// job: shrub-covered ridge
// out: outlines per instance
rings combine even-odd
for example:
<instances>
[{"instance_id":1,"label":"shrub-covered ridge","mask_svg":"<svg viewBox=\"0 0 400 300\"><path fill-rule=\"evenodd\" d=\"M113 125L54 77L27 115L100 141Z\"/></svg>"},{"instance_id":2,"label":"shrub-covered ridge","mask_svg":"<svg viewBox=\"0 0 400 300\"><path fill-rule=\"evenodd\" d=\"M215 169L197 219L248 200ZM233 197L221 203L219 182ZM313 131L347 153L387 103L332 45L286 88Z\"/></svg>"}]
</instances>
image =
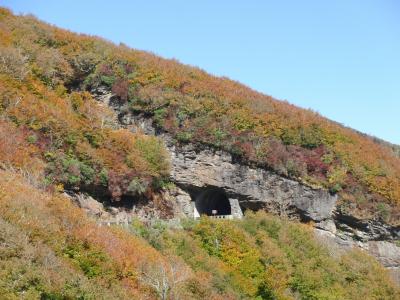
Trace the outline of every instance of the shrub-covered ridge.
<instances>
[{"instance_id":1,"label":"shrub-covered ridge","mask_svg":"<svg viewBox=\"0 0 400 300\"><path fill-rule=\"evenodd\" d=\"M247 213L243 220L234 221L203 218L198 222L184 224L184 230L169 229L160 223L149 227L144 227L139 223L133 224L133 232L142 236L163 253L176 253L201 276L189 281L189 287L206 296L210 292L208 284L222 291L232 293L233 298L240 297L255 299L389 299L399 297L398 291L392 289L387 283L387 278L377 263L359 250L345 252L322 245L314 239L311 226L293 223L268 215L263 212Z\"/></svg>"},{"instance_id":2,"label":"shrub-covered ridge","mask_svg":"<svg viewBox=\"0 0 400 300\"><path fill-rule=\"evenodd\" d=\"M36 188L21 174L0 170L0 292L2 299L200 299L206 297L210 299L398 299L400 291L390 279L386 270L372 258L360 251L336 252L314 239L310 226L293 223L263 213L247 214L243 221L215 220L204 218L199 221L182 222L183 229L170 228L161 221L148 225L135 221L127 231L116 227L100 227L90 220L66 198L55 192L45 192Z\"/></svg>"},{"instance_id":3,"label":"shrub-covered ridge","mask_svg":"<svg viewBox=\"0 0 400 300\"><path fill-rule=\"evenodd\" d=\"M158 139L119 128L113 112L92 98L92 92L100 88L113 92L121 110L145 114L153 119L155 125L173 135L177 142L190 142L206 144L229 151L248 163L265 167L308 184L327 188L340 193L348 208L369 208L373 213L378 203L378 215L387 221L398 222L399 180L399 161L391 149L312 113L262 95L226 78L216 78L200 70L120 45L116 46L98 38L75 34L43 23L30 16L15 16L7 9L0 9L0 296L5 299L235 299L398 299L400 292L383 268L372 258L359 251L336 252L317 242L308 226L279 219L263 213L247 214L241 222L204 219L197 221L182 221L180 229L169 228L166 223L144 224L136 220L128 229L99 226L62 194L63 190L82 191L116 201L124 197L153 199L168 180L169 166L165 149Z\"/></svg>"},{"instance_id":4,"label":"shrub-covered ridge","mask_svg":"<svg viewBox=\"0 0 400 300\"><path fill-rule=\"evenodd\" d=\"M117 142L121 134L104 132L107 125L107 116L95 109L90 96L83 91L93 91L100 87L108 89L117 96L120 106L128 111L144 113L152 118L158 127L172 134L179 142L193 142L206 144L229 151L248 162L272 169L277 172L316 187L321 187L340 193L344 206L348 209L372 215L396 223L399 219L400 183L400 162L392 147L328 120L311 111L302 109L259 93L231 80L212 76L199 69L183 65L171 60L166 60L145 52L130 49L123 45L116 46L98 38L75 34L45 24L30 16L16 17L3 8L0 14L2 93L2 114L19 125L28 126L30 130L41 131L37 136L40 142L43 135L47 137L60 129L69 132L63 132L63 146L73 147L73 153L52 153L54 175L48 179L68 184L86 184L91 179L91 170L85 167L81 157L88 156L89 149L94 157L87 158L97 162L94 174L107 174L112 177L111 181L122 183L109 189L114 198L118 198L127 191L127 187L135 174L118 163L118 170L107 170L107 160L112 157L95 149L108 147L106 135L115 135L114 147L126 147ZM83 163L74 167L81 170L81 176L63 176L59 161L66 169L77 160ZM61 124L57 115L70 112L79 116L79 122L70 118ZM381 213L376 203L384 204L386 213ZM84 130L76 127L85 122L87 126ZM153 170L163 171L161 166L153 166ZM91 121L94 112L100 116ZM151 179L141 184L148 187ZM47 112L55 112L50 119ZM52 107L43 108L53 101ZM63 108L69 102L69 109ZM136 162L138 167L143 162ZM40 102L36 99L46 99Z\"/></svg>"}]
</instances>

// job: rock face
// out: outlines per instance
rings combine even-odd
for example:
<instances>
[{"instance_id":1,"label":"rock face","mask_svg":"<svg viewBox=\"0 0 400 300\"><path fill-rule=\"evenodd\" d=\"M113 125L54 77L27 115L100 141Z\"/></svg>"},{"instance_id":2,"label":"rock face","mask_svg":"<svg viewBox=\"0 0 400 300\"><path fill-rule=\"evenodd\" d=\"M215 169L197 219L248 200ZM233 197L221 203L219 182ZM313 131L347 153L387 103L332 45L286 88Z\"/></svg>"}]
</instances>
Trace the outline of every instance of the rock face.
<instances>
[{"instance_id":1,"label":"rock face","mask_svg":"<svg viewBox=\"0 0 400 300\"><path fill-rule=\"evenodd\" d=\"M103 203L84 193L73 193L75 192L64 193L64 196L70 198L71 201L78 206L90 217L95 220L100 225L109 225L113 224L122 225L129 225L135 218L147 223L160 219L172 221L184 217L193 210L193 209L190 203L190 196L182 190L177 187L174 187L160 192L162 196L163 203L156 204L154 201L146 202L125 203L124 205L118 206L114 206L109 203ZM168 206L169 210L171 210L171 214L166 215L162 213L159 206ZM189 207L185 207L189 202Z\"/></svg>"},{"instance_id":2,"label":"rock face","mask_svg":"<svg viewBox=\"0 0 400 300\"><path fill-rule=\"evenodd\" d=\"M399 247L392 243L385 241L372 241L368 243L368 249L370 253L377 257L380 262L386 267L391 268L400 268L400 247Z\"/></svg>"},{"instance_id":3,"label":"rock face","mask_svg":"<svg viewBox=\"0 0 400 300\"><path fill-rule=\"evenodd\" d=\"M336 208L334 215L336 226L338 230L337 236L338 235L345 239L347 238L351 238L358 241L365 242L371 240L379 241L380 240L399 240L400 236L400 228L395 226L391 226L379 220L374 220L370 219L362 220L356 218L337 209Z\"/></svg>"},{"instance_id":4,"label":"rock face","mask_svg":"<svg viewBox=\"0 0 400 300\"><path fill-rule=\"evenodd\" d=\"M69 198L83 210L90 217L94 219L100 224L126 224L130 223L132 219L130 214L124 210L113 207L106 207L100 202L90 196L86 194L78 193L77 194L73 193L68 194L64 192L64 196Z\"/></svg>"},{"instance_id":5,"label":"rock face","mask_svg":"<svg viewBox=\"0 0 400 300\"><path fill-rule=\"evenodd\" d=\"M331 255L339 255L345 251L354 248L359 248L367 252L373 256L385 267L389 270L394 281L400 285L400 247L393 243L386 241L370 241L364 242L355 240L350 237L348 237L341 235L336 235L331 232L315 228L315 236L330 249Z\"/></svg>"},{"instance_id":6,"label":"rock face","mask_svg":"<svg viewBox=\"0 0 400 300\"><path fill-rule=\"evenodd\" d=\"M210 198L213 202L223 201L228 204L231 216L241 218L243 209L266 210L276 214L292 217L305 221L315 221L315 233L334 252L340 252L353 247L358 247L371 253L386 267L392 270L395 280L400 281L400 248L392 241L400 239L400 228L390 226L378 220L360 220L351 215L347 215L336 207L338 197L323 189L314 189L298 182L278 175L268 170L252 167L236 161L231 154L201 145L179 145L167 134L156 130L151 119L131 114L128 109L120 106L114 96L105 89L100 88L92 92L102 105L106 105L114 109L117 115L115 127L124 127L134 132L140 131L150 135L157 135L163 140L170 154L172 167L171 178L176 185L174 189L163 192L163 198L174 204L173 211L174 217L196 217L203 212L215 208L209 207ZM102 211L96 207L92 211ZM218 207L224 211L228 208Z\"/></svg>"},{"instance_id":7,"label":"rock face","mask_svg":"<svg viewBox=\"0 0 400 300\"><path fill-rule=\"evenodd\" d=\"M240 164L235 162L230 154L222 151L215 151L209 148L198 150L193 145L175 146L168 137L163 136L171 155L171 162L172 166L171 177L182 188L190 191L192 195L204 188L216 187L222 189L230 199L236 199L241 208L254 210L261 209L269 210L280 214L291 215L297 214L303 219L319 222L331 218L336 202L336 197L323 190L316 190L289 179L284 178L269 171Z\"/></svg>"},{"instance_id":8,"label":"rock face","mask_svg":"<svg viewBox=\"0 0 400 300\"><path fill-rule=\"evenodd\" d=\"M118 118L121 125L135 132L140 131L150 135L157 135L164 140L165 144L171 155L171 178L176 184L191 195L193 203L196 199L196 195L206 188L218 188L223 190L227 195L231 203L232 215L241 218L243 209L249 209L254 210L263 209L283 215L297 216L304 220L312 220L316 222L330 220L338 198L325 190L313 189L298 182L278 175L270 171L259 168L255 168L235 162L231 154L206 147L200 147L189 144L179 146L175 144L170 136L164 133L159 133L152 125L151 119L134 116L128 113L120 112ZM192 213L188 211L188 203L183 204L188 217L196 216L195 204L191 203Z\"/></svg>"},{"instance_id":9,"label":"rock face","mask_svg":"<svg viewBox=\"0 0 400 300\"><path fill-rule=\"evenodd\" d=\"M339 210L336 205L338 197L322 189L314 189L291 179L285 178L265 169L251 167L235 161L231 154L200 145L177 145L168 134L157 132L150 119L132 115L128 113L120 112L118 118L123 126L133 131L141 131L147 134L157 135L164 140L166 146L170 153L172 169L171 176L173 180L181 189L190 194L192 201L196 200L197 194L206 188L220 188L226 193L229 199L243 210L247 209L256 210L263 209L279 215L285 215L307 221L313 220L318 228L336 234L345 240L352 239L364 242L372 240L398 240L400 236L400 227L391 226L378 220L360 220ZM236 210L239 217L241 214L240 210ZM186 216L193 217L192 213ZM196 206L192 203L192 207Z\"/></svg>"}]
</instances>

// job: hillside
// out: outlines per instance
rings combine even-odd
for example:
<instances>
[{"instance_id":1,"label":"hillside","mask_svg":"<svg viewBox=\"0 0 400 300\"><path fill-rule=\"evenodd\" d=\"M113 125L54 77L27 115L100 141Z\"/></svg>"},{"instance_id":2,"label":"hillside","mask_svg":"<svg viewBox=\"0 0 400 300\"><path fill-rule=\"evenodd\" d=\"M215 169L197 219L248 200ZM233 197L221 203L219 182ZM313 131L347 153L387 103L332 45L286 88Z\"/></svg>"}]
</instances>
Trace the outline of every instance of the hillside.
<instances>
[{"instance_id":1,"label":"hillside","mask_svg":"<svg viewBox=\"0 0 400 300\"><path fill-rule=\"evenodd\" d=\"M174 229L159 221L148 228L137 220L128 231L119 228L99 227L65 197L40 190L27 181L23 176L9 171L0 171L0 293L3 299L149 299L166 296L170 299L255 299L314 299L396 299L400 291L391 281L386 270L370 257L357 250L343 253L319 244L313 237L310 227L280 220L262 213L250 214L242 221L215 221L205 218L198 223L184 223L184 229Z\"/></svg>"},{"instance_id":2,"label":"hillside","mask_svg":"<svg viewBox=\"0 0 400 300\"><path fill-rule=\"evenodd\" d=\"M314 113L274 99L228 79L214 77L201 70L121 45L117 46L100 38L76 34L44 23L31 16L15 16L9 10L0 8L0 292L7 299L198 299L206 297L215 299L397 299L400 292L385 269L373 258L359 250L342 250L314 237L312 225L249 210L242 220L214 220L204 217L198 221L182 220L177 226L163 220L143 222L137 219L126 228L101 226L79 209L66 194L87 194L104 203L123 206L127 202L143 201L154 204L155 210L164 211L170 204L163 196L171 185L171 160L164 141L157 137L124 128L120 119L124 112L149 120L156 131L168 134L176 145L221 150L229 154L243 166L256 167L297 183L301 190L322 190L331 197L338 195L340 209L360 218L373 219L393 228L400 225L400 160L397 147L361 134ZM98 100L105 94L113 94L113 102L106 105Z\"/></svg>"},{"instance_id":3,"label":"hillside","mask_svg":"<svg viewBox=\"0 0 400 300\"><path fill-rule=\"evenodd\" d=\"M26 131L34 132L43 146L65 151L66 145L50 145L49 138L61 125L52 121L60 111L66 111L62 107L67 100L72 102L71 112L79 115L81 124L87 122L85 129L79 130L74 119L62 120L70 125L59 129L70 132L56 132L68 138L68 146L79 162L83 162L77 151L84 152L88 161L106 153L87 153L88 149L97 149L104 139L97 128L107 131L107 117L105 112L98 111L92 116L88 91L104 88L111 90L119 99L118 105L127 110L143 113L152 118L159 128L172 134L180 142L202 143L226 150L251 164L256 164L315 187L322 187L339 194L344 204L354 210L373 212L377 218L383 218L387 221L397 223L399 219L400 185L400 159L392 148L326 119L311 111L300 109L290 104L256 92L238 83L225 78L214 77L199 69L183 65L173 60L166 60L145 52L114 45L98 38L74 34L37 21L32 17L16 17L2 9L1 19L2 91L2 110L7 119L24 126ZM17 100L29 93L48 101L32 106L33 96L23 102ZM50 179L67 185L82 186L82 181L71 182L54 174ZM107 170L107 162L103 161L95 169L97 175L100 168ZM117 178L125 176L124 170L118 167ZM118 193L125 193L123 188L113 196L118 199ZM44 109L43 105L50 105L54 110ZM39 114L45 110L55 114L51 117L49 113ZM98 119L97 123L89 118ZM50 104L51 100L59 103Z\"/></svg>"}]
</instances>

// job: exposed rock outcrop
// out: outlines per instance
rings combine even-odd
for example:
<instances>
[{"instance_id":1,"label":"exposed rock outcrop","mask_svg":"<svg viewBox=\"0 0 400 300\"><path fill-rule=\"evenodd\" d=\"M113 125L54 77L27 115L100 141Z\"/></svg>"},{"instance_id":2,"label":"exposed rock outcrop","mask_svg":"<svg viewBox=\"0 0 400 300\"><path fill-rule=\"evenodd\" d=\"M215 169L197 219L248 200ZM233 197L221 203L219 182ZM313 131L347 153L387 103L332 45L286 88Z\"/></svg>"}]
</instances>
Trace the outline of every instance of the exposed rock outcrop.
<instances>
[{"instance_id":1,"label":"exposed rock outcrop","mask_svg":"<svg viewBox=\"0 0 400 300\"><path fill-rule=\"evenodd\" d=\"M385 241L370 241L364 242L352 239L350 236L336 235L328 231L319 229L315 229L315 236L330 249L332 255L337 255L343 253L343 252L352 248L359 248L367 252L373 256L385 267L389 269L394 281L400 284L400 247L391 242Z\"/></svg>"},{"instance_id":2,"label":"exposed rock outcrop","mask_svg":"<svg viewBox=\"0 0 400 300\"><path fill-rule=\"evenodd\" d=\"M338 230L337 234L343 237L349 237L355 240L365 242L371 240L399 240L400 236L400 228L397 226L391 226L379 220L368 219L362 220L348 214L343 213L340 209L336 209L333 216Z\"/></svg>"},{"instance_id":3,"label":"exposed rock outcrop","mask_svg":"<svg viewBox=\"0 0 400 300\"><path fill-rule=\"evenodd\" d=\"M65 196L71 199L71 201L81 208L87 215L95 220L99 225L110 225L112 224L125 225L131 224L133 219L139 219L144 222L150 222L157 219L170 220L183 218L188 214L193 211L189 195L178 187L171 187L160 191L162 203L156 203L156 201L132 201L123 205L117 206L98 201L91 196L85 193L73 193L75 192L64 193ZM169 214L165 214L159 206L168 207Z\"/></svg>"},{"instance_id":4,"label":"exposed rock outcrop","mask_svg":"<svg viewBox=\"0 0 400 300\"><path fill-rule=\"evenodd\" d=\"M377 257L380 262L386 267L391 268L400 268L400 247L396 246L395 244L385 241L371 241L369 242L368 243L368 251L376 257Z\"/></svg>"},{"instance_id":5,"label":"exposed rock outcrop","mask_svg":"<svg viewBox=\"0 0 400 300\"><path fill-rule=\"evenodd\" d=\"M314 189L291 179L286 178L264 169L249 166L241 162L237 162L231 154L202 145L195 145L191 144L179 145L168 134L157 132L150 119L123 112L119 114L119 119L125 120L122 124L133 131L141 131L147 134L156 134L163 139L170 153L172 168L171 177L182 189L193 195L203 188L212 187L222 188L230 198L238 200L241 208L254 210L263 209L281 215L286 215L306 221L312 221L316 222L316 227L333 233L345 239L349 238L365 242L371 240L398 240L400 236L400 227L391 226L379 220L361 220L338 209L336 196L323 189Z\"/></svg>"},{"instance_id":6,"label":"exposed rock outcrop","mask_svg":"<svg viewBox=\"0 0 400 300\"><path fill-rule=\"evenodd\" d=\"M330 218L336 202L336 197L323 190L316 190L289 179L284 178L269 171L258 168L254 168L234 162L231 154L221 151L215 151L209 148L199 150L193 145L175 146L168 137L163 136L171 155L172 170L170 175L174 181L185 189L195 191L205 187L217 187L223 189L229 198L238 199L239 203L242 208L255 210L260 209L266 209L280 214L291 215L297 215L306 220L322 221Z\"/></svg>"},{"instance_id":7,"label":"exposed rock outcrop","mask_svg":"<svg viewBox=\"0 0 400 300\"><path fill-rule=\"evenodd\" d=\"M323 189L315 189L288 178L283 177L269 170L258 168L236 161L232 155L226 152L201 145L176 143L172 137L164 132L158 132L151 119L133 114L118 104L112 95L105 90L96 90L95 95L103 104L112 107L117 113L118 125L134 131L141 131L147 134L156 135L163 139L171 157L171 178L177 185L175 189L164 192L164 197L171 200L176 204L173 210L176 217L186 216L191 217L196 216L196 206L194 202L205 189L215 189L222 190L229 199L234 213L240 216L243 209L257 210L262 209L277 214L297 218L303 221L314 221L317 235L333 248L342 251L354 247L360 247L373 255L385 266L391 269L395 277L399 277L400 271L400 248L392 241L400 239L400 228L391 226L379 220L361 220L351 215L346 214L337 208L337 196Z\"/></svg>"}]
</instances>

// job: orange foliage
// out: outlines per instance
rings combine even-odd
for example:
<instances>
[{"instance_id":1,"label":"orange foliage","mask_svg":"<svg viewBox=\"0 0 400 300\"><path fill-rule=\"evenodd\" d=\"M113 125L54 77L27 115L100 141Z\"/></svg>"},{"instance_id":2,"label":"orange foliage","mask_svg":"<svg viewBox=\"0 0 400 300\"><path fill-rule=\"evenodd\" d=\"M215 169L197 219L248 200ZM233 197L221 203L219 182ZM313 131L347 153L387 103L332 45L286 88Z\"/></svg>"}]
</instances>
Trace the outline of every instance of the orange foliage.
<instances>
[{"instance_id":1,"label":"orange foliage","mask_svg":"<svg viewBox=\"0 0 400 300\"><path fill-rule=\"evenodd\" d=\"M1 11L1 33L19 44L24 53L31 53L35 58L38 52L52 48L54 55L71 66L63 66L66 74L69 67L73 70L73 75L65 75L61 79L57 77L57 84L72 88L90 88L107 85L133 110L152 115L159 126L173 134L178 140L204 143L230 151L248 162L271 168L277 172L316 187L324 187L343 195L355 189L362 189L370 195L366 198L387 202L397 211L400 206L400 161L391 148L370 138L325 118L312 111L300 109L286 102L278 101L269 96L257 92L235 81L210 75L200 69L180 64L174 60L166 60L149 53L114 45L101 39L83 35L79 35L42 23L31 17L15 17L6 10ZM100 115L104 114L90 104L85 108L77 101L81 118L70 118L69 113L73 109L62 96L57 101L49 88L56 90L55 86L47 86L37 82L44 79L38 75L33 74L24 84L18 86L2 75L2 84L8 85L3 91L13 90L17 94L30 94L23 98L27 104L23 109L9 109L11 115L26 121L31 128L56 128L57 134L65 134L65 129L80 134L87 129L90 133L103 128L99 120L107 117L95 118L89 122L91 110ZM326 176L338 169L347 169L346 179L340 180L354 185L341 185ZM100 159L122 161L107 151L101 155L94 149ZM55 106L43 105L44 101L53 101ZM279 154L274 146L278 143L282 145L275 147L283 151ZM82 93L78 93L82 98L91 99ZM121 170L127 168L119 163ZM84 100L84 104L93 102ZM329 168L326 172L324 164Z\"/></svg>"},{"instance_id":2,"label":"orange foliage","mask_svg":"<svg viewBox=\"0 0 400 300\"><path fill-rule=\"evenodd\" d=\"M140 284L138 280L139 265L143 262L156 262L165 260L162 256L145 242L120 229L111 229L104 227L100 227L88 219L82 210L76 207L67 199L61 196L45 194L29 186L18 176L14 174L0 171L0 216L30 233L32 238L45 241L52 247L56 247L55 251L61 251L60 247L67 247L69 241L77 240L87 243L92 247L106 253L112 260L114 267L119 268L118 280L122 280L124 287L128 289L132 296L138 296L149 292L148 288Z\"/></svg>"}]
</instances>

